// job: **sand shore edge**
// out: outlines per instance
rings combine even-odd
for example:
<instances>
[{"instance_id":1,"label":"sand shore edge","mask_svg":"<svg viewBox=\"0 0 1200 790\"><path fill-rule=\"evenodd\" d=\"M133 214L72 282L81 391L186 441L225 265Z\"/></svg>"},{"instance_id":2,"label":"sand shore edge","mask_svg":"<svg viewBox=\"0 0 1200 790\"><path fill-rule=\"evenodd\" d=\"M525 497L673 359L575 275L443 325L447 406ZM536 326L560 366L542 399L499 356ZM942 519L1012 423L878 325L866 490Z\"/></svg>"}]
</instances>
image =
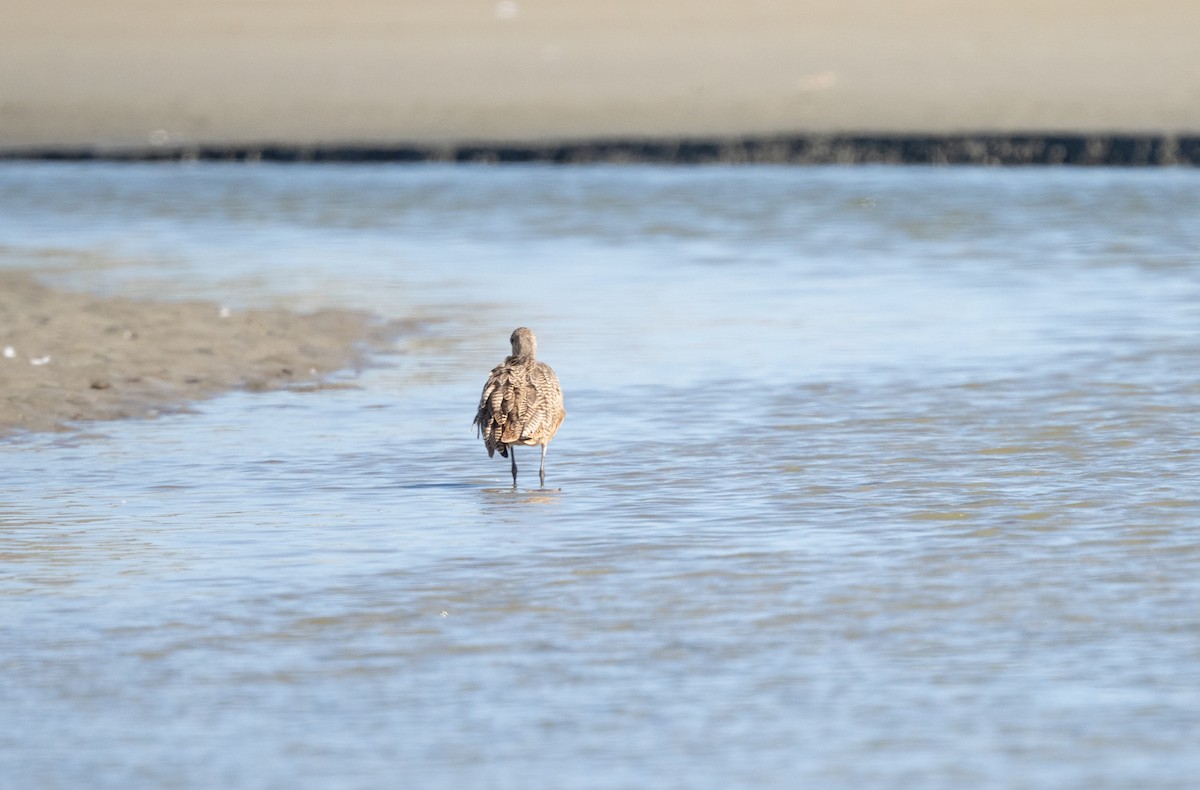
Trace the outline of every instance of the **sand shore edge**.
<instances>
[{"instance_id":1,"label":"sand shore edge","mask_svg":"<svg viewBox=\"0 0 1200 790\"><path fill-rule=\"evenodd\" d=\"M283 309L228 310L214 303L198 301L147 301L91 295L47 286L24 271L0 271L0 440L25 432L74 430L83 422L148 417L185 410L193 403L235 390L259 391L327 386L331 374L368 365L373 354L386 351L405 326L364 313L340 309L301 314Z\"/></svg>"},{"instance_id":2,"label":"sand shore edge","mask_svg":"<svg viewBox=\"0 0 1200 790\"><path fill-rule=\"evenodd\" d=\"M844 164L1041 165L1126 166L1200 166L1200 135L1132 134L937 134L772 135L768 136L663 138L614 138L519 142L406 142L390 144L348 142L315 144L253 143L128 147L85 146L73 147L31 147L0 149L0 160L151 162L158 161L215 161L301 163L310 162L363 163L408 162L588 164L737 164L741 163L805 165Z\"/></svg>"}]
</instances>

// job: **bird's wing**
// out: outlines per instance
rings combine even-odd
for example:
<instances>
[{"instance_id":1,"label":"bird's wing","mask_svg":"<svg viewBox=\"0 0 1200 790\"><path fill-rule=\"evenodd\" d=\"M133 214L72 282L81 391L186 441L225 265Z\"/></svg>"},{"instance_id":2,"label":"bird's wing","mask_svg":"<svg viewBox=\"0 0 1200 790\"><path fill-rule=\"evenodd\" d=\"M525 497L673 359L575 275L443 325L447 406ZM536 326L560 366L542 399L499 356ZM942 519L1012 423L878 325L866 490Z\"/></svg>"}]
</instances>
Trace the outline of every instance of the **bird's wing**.
<instances>
[{"instance_id":1,"label":"bird's wing","mask_svg":"<svg viewBox=\"0 0 1200 790\"><path fill-rule=\"evenodd\" d=\"M552 368L537 361L530 372L527 386L531 392L527 407L522 415L521 437L547 441L557 430L565 414L560 383Z\"/></svg>"},{"instance_id":2,"label":"bird's wing","mask_svg":"<svg viewBox=\"0 0 1200 790\"><path fill-rule=\"evenodd\" d=\"M473 423L481 434L486 431L491 420L491 397L499 383L500 365L491 371L482 391L476 414Z\"/></svg>"},{"instance_id":3,"label":"bird's wing","mask_svg":"<svg viewBox=\"0 0 1200 790\"><path fill-rule=\"evenodd\" d=\"M497 426L500 440L507 443L516 442L525 436L530 407L535 395L533 389L518 376L508 376L502 387L492 394L493 419Z\"/></svg>"},{"instance_id":4,"label":"bird's wing","mask_svg":"<svg viewBox=\"0 0 1200 790\"><path fill-rule=\"evenodd\" d=\"M520 437L520 428L523 423L524 404L527 399L518 370L507 364L503 364L492 370L483 390L475 422L489 448L517 441Z\"/></svg>"},{"instance_id":5,"label":"bird's wing","mask_svg":"<svg viewBox=\"0 0 1200 790\"><path fill-rule=\"evenodd\" d=\"M477 433L482 436L490 458L498 448L503 456L507 457L506 443L514 440L505 438L505 434L510 432L509 422L513 415L506 401L511 399L511 368L502 364L492 370L482 392L474 423L477 427Z\"/></svg>"}]
</instances>

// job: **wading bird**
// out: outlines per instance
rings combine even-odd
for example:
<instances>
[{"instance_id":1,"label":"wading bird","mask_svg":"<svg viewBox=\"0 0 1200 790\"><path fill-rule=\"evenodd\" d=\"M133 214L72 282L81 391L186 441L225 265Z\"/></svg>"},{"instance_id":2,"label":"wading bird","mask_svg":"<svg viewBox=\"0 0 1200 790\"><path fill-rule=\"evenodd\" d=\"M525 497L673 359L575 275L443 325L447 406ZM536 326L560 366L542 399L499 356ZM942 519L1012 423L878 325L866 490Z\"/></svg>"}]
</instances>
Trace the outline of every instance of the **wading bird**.
<instances>
[{"instance_id":1,"label":"wading bird","mask_svg":"<svg viewBox=\"0 0 1200 790\"><path fill-rule=\"evenodd\" d=\"M492 370L483 389L474 422L491 458L498 449L502 457L511 457L511 469L514 488L517 481L517 468L514 449L515 445L541 445L540 483L545 486L545 459L547 446L566 417L561 389L556 373L546 364L536 360L536 337L530 329L521 327L513 331L510 338L512 354Z\"/></svg>"}]
</instances>

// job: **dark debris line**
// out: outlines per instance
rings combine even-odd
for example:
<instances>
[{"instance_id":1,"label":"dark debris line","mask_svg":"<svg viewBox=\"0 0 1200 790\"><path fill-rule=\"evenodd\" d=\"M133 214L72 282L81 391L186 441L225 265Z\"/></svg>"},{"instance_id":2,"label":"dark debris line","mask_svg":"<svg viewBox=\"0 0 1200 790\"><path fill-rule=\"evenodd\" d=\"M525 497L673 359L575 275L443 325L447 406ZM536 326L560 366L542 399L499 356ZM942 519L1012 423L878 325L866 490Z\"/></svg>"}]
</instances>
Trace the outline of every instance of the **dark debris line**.
<instances>
[{"instance_id":1,"label":"dark debris line","mask_svg":"<svg viewBox=\"0 0 1200 790\"><path fill-rule=\"evenodd\" d=\"M977 165L1200 166L1200 136L1146 135L967 134L959 135L812 135L716 138L591 140L553 143L439 144L205 145L129 148L91 147L0 150L0 159L75 161L214 161L299 163L312 162L370 163L381 162L536 163L555 164L634 163L688 164L906 164Z\"/></svg>"}]
</instances>

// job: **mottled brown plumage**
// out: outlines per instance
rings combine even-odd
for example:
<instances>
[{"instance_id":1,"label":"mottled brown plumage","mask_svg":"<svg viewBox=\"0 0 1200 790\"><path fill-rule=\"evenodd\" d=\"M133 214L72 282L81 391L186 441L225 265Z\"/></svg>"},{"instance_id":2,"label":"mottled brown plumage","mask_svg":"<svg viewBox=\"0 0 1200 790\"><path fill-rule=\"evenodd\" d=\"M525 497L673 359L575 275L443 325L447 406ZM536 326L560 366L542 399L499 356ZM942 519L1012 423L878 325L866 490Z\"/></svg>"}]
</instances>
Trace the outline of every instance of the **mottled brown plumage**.
<instances>
[{"instance_id":1,"label":"mottled brown plumage","mask_svg":"<svg viewBox=\"0 0 1200 790\"><path fill-rule=\"evenodd\" d=\"M558 430L565 416L561 389L557 376L548 365L536 360L536 338L530 329L523 327L514 330L510 338L513 353L492 370L482 392L474 422L491 458L498 449L503 458L512 454L511 470L515 487L517 471L513 446L518 445L542 445L540 479L543 486L545 482L545 456L547 446Z\"/></svg>"}]
</instances>

